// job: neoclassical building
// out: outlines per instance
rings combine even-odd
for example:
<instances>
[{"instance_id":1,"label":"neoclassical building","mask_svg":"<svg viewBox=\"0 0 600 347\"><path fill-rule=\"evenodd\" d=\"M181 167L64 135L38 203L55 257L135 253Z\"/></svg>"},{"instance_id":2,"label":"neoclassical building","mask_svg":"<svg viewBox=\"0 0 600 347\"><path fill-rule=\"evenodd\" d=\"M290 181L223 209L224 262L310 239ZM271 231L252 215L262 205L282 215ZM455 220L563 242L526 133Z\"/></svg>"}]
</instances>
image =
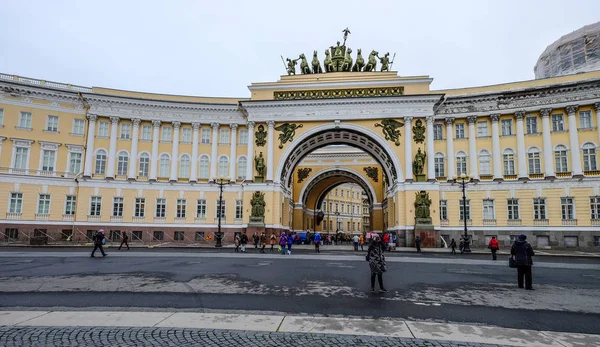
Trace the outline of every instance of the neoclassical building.
<instances>
[{"instance_id":1,"label":"neoclassical building","mask_svg":"<svg viewBox=\"0 0 600 347\"><path fill-rule=\"evenodd\" d=\"M110 231L110 239L117 241L125 231L135 241L147 243L168 242L206 243L221 226L226 242L249 227L254 192L265 194L264 226L268 232L316 230L327 231L338 227L331 195L352 183L352 194L356 193L349 205L361 210L356 221L343 219L341 229L362 230L367 219L369 231L396 233L401 246L414 244L416 193L428 192L433 226L441 239L458 238L464 231L465 218L474 246L482 246L494 235L505 245L524 232L535 247L592 247L600 245L600 174L597 155L600 142L600 71L590 71L498 85L430 91L430 76L402 76L390 71L342 71L317 73L304 69L302 74L281 76L278 81L251 84L247 98L212 98L158 94L81 86L0 74L0 190L7 199L0 200L0 239L4 242L27 242L39 235L53 242L64 240L84 241L100 228ZM472 178L466 188L466 210L462 208L462 189L455 179L463 174ZM257 157L265 164L257 169Z\"/></svg>"}]
</instances>

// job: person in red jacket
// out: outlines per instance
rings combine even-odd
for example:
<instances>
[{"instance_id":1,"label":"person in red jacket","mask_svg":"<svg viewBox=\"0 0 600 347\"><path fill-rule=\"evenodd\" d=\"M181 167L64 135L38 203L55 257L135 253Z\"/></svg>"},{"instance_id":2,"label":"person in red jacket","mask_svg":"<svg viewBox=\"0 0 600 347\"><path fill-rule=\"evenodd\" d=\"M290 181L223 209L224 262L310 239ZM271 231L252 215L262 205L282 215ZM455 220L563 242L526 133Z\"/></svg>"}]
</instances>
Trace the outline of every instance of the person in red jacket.
<instances>
[{"instance_id":1,"label":"person in red jacket","mask_svg":"<svg viewBox=\"0 0 600 347\"><path fill-rule=\"evenodd\" d=\"M499 249L499 245L498 241L495 236L493 236L488 245L488 248L491 249L493 260L497 260L497 256L496 253Z\"/></svg>"}]
</instances>

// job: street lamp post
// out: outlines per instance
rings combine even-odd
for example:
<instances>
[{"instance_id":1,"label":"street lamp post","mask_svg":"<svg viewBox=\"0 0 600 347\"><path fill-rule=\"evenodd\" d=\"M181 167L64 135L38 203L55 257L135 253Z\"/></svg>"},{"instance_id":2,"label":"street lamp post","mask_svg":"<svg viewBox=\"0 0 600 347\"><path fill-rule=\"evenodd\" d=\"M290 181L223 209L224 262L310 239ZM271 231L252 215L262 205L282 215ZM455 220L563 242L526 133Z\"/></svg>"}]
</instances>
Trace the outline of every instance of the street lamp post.
<instances>
[{"instance_id":1,"label":"street lamp post","mask_svg":"<svg viewBox=\"0 0 600 347\"><path fill-rule=\"evenodd\" d=\"M463 247L463 252L467 253L471 253L470 247L470 243L469 236L467 230L467 226L466 193L466 187L472 178L472 176L467 176L466 174L462 173L459 178L462 181L458 183L460 183L462 188L462 193L463 215L464 226ZM455 182L457 179L455 176Z\"/></svg>"},{"instance_id":2,"label":"street lamp post","mask_svg":"<svg viewBox=\"0 0 600 347\"><path fill-rule=\"evenodd\" d=\"M222 242L223 234L221 231L222 208L223 200L223 187L230 184L230 179L228 178L221 177L218 179L213 179L212 183L218 185L220 193L219 196L218 213L217 211L218 217L218 229L215 235L215 240L216 242L215 247L222 247Z\"/></svg>"}]
</instances>

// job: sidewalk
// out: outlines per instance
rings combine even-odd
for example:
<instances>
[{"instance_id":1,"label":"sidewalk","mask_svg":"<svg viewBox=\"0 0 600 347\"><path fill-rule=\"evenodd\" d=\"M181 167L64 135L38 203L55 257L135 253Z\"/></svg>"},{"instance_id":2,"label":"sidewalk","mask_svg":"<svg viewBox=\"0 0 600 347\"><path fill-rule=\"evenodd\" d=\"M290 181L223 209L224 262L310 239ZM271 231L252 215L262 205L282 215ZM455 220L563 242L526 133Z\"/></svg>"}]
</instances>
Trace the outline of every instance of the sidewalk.
<instances>
[{"instance_id":1,"label":"sidewalk","mask_svg":"<svg viewBox=\"0 0 600 347\"><path fill-rule=\"evenodd\" d=\"M137 338L152 339L151 344L176 345L169 341L161 341L160 338L176 337L180 345L184 343L216 343L205 339L214 339L230 345L233 340L244 346L265 346L290 345L290 342L304 340L305 344L359 346L383 344L387 346L426 346L439 345L450 346L483 344L488 345L556 347L573 346L600 346L600 335L510 329L488 326L423 322L386 319L321 317L216 313L174 312L126 312L104 311L0 311L0 345L6 346L11 344L22 346L29 343L51 346L55 343L73 345L76 341L65 341L64 338L81 338L85 343L101 341L85 341L85 334L91 339L112 334L119 344L127 344L126 337L133 343ZM188 342L181 340L186 336L197 340ZM32 341L32 335L39 340ZM63 335L63 340L56 338Z\"/></svg>"}]
</instances>

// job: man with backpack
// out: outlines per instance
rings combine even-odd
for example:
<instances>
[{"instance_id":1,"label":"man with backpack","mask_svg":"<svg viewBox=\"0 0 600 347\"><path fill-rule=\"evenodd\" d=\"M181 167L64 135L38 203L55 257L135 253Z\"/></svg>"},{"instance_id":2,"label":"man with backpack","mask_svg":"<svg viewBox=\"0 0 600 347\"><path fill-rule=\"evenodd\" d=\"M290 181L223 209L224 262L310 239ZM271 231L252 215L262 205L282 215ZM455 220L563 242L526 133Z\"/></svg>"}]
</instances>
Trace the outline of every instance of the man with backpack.
<instances>
[{"instance_id":1,"label":"man with backpack","mask_svg":"<svg viewBox=\"0 0 600 347\"><path fill-rule=\"evenodd\" d=\"M91 254L91 257L94 257L94 254L97 249L99 249L103 256L104 257L106 257L106 253L104 251L102 246L106 243L106 241L103 228L101 229L94 235L93 240L94 244L94 248Z\"/></svg>"}]
</instances>

